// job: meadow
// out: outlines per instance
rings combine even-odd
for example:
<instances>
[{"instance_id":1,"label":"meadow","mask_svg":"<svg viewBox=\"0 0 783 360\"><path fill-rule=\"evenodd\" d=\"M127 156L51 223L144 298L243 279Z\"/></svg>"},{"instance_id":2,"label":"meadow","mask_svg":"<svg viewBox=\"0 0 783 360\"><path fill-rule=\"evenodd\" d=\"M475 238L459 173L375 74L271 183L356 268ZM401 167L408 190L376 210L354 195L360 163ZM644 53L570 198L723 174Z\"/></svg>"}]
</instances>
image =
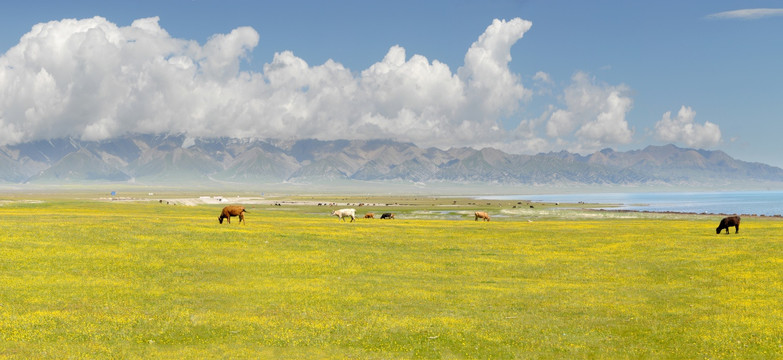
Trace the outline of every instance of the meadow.
<instances>
[{"instance_id":1,"label":"meadow","mask_svg":"<svg viewBox=\"0 0 783 360\"><path fill-rule=\"evenodd\" d=\"M409 202L405 205L364 207L357 212L396 212L397 220L359 219L352 224L329 216L327 207L308 205L247 205L246 225L218 223L219 205L177 206L154 202L75 200L62 198L39 201L0 202L0 359L161 358L341 358L383 359L408 358L720 358L782 358L783 350L783 219L744 217L739 234L714 234L719 216L595 212L584 210L465 204L467 200L386 199L375 202ZM481 209L493 214L492 222L475 222L469 211Z\"/></svg>"}]
</instances>

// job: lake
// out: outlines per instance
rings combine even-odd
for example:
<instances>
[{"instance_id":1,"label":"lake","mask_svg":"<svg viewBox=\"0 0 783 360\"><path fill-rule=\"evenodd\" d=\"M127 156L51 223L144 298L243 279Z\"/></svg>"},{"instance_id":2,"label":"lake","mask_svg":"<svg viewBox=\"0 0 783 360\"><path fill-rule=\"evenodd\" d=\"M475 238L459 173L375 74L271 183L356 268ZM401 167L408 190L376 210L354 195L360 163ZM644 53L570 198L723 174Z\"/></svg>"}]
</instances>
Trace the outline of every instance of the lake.
<instances>
[{"instance_id":1,"label":"lake","mask_svg":"<svg viewBox=\"0 0 783 360\"><path fill-rule=\"evenodd\" d=\"M528 200L538 202L549 202L574 203L583 202L593 204L610 204L618 206L604 207L597 206L596 209L613 209L664 212L677 212L723 214L754 214L770 216L783 214L783 191L742 191L738 192L690 192L604 193L564 194L483 196L479 199L496 200Z\"/></svg>"}]
</instances>

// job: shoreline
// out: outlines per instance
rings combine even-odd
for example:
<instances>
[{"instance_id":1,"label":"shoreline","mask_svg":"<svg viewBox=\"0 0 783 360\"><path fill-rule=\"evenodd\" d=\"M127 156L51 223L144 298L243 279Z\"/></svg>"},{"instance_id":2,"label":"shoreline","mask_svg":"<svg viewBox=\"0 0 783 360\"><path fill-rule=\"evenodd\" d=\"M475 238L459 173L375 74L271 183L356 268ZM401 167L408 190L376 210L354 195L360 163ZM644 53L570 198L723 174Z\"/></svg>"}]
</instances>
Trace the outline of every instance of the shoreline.
<instances>
[{"instance_id":1,"label":"shoreline","mask_svg":"<svg viewBox=\"0 0 783 360\"><path fill-rule=\"evenodd\" d=\"M308 200L294 199L294 197L279 197L279 199L270 199L258 197L224 197L220 196L212 197L203 196L196 198L191 197L181 198L172 198L156 200L152 199L124 198L99 198L100 201L124 201L153 202L157 201L173 205L195 206L202 205L235 204L277 206L310 206L341 207L353 206L360 207L364 206L371 207L412 207L421 206L422 204L375 202L362 203ZM728 216L737 215L742 217L782 219L783 215L779 214L772 215L744 213L717 213L665 210L661 211L653 210L597 208L593 206L623 206L619 204L585 203L554 203L548 202L526 201L526 204L534 204L540 206L546 206L545 209L556 209L577 211L596 212L653 214L701 216ZM389 197L371 196L366 199L399 199L400 197ZM447 201L459 198L453 197L438 197L442 201ZM447 207L453 207L458 205L444 203L436 206ZM478 204L466 202L465 207ZM512 209L523 208L516 205L512 205Z\"/></svg>"},{"instance_id":2,"label":"shoreline","mask_svg":"<svg viewBox=\"0 0 783 360\"><path fill-rule=\"evenodd\" d=\"M24 192L0 193L0 206L18 202L63 201L138 202L160 203L166 205L198 206L205 205L236 204L267 206L324 206L363 207L406 208L429 207L445 209L455 207L486 210L499 209L525 209L529 206L535 205L536 210L550 210L554 209L600 213L652 214L694 216L723 216L738 215L743 217L758 218L781 219L783 215L778 214L755 213L746 211L732 212L719 212L676 210L653 210L620 208L626 206L637 206L647 203L635 202L631 205L616 202L572 201L559 202L536 199L537 195L531 195L522 200L522 195L508 195L501 198L481 196L423 195L418 194L400 195L356 194L268 194L262 196L228 192L225 196L206 191L192 190L153 192L130 192L115 196L109 196L105 193L99 194L83 191Z\"/></svg>"},{"instance_id":3,"label":"shoreline","mask_svg":"<svg viewBox=\"0 0 783 360\"><path fill-rule=\"evenodd\" d=\"M652 214L686 215L703 216L732 216L734 215L742 217L761 218L768 218L779 219L783 218L783 215L779 214L770 215L760 214L755 214L733 213L734 214L723 213L690 212L684 211L652 211L629 209L584 209L587 210L601 212L633 213Z\"/></svg>"}]
</instances>

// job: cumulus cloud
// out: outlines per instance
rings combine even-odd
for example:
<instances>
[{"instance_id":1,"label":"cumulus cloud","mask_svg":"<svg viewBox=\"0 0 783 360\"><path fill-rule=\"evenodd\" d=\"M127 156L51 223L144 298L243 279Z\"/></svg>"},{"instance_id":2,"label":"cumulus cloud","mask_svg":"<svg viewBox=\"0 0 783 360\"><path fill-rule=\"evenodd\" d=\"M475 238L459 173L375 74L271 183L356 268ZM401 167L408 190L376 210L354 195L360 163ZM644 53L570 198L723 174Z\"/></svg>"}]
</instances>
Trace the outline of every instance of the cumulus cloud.
<instances>
[{"instance_id":1,"label":"cumulus cloud","mask_svg":"<svg viewBox=\"0 0 783 360\"><path fill-rule=\"evenodd\" d=\"M667 112L663 115L662 119L655 124L655 134L657 139L665 142L680 143L687 145L689 147L710 147L719 144L721 140L721 132L718 125L706 121L703 125L698 124L694 122L696 113L691 107L682 106L678 112L676 117L672 118L671 112Z\"/></svg>"},{"instance_id":2,"label":"cumulus cloud","mask_svg":"<svg viewBox=\"0 0 783 360\"><path fill-rule=\"evenodd\" d=\"M756 8L754 9L743 9L716 13L708 15L707 18L712 19L733 19L752 20L769 17L779 16L783 16L783 9L773 8Z\"/></svg>"},{"instance_id":3,"label":"cumulus cloud","mask_svg":"<svg viewBox=\"0 0 783 360\"><path fill-rule=\"evenodd\" d=\"M519 77L508 69L508 64L511 60L510 49L523 35L532 26L531 22L517 18L508 22L496 19L470 48L465 57L465 65L458 70L459 76L468 87L467 93L471 101L477 103L482 112L491 115L504 112L508 113L516 109L519 100L529 96L531 92L524 88L520 82Z\"/></svg>"},{"instance_id":4,"label":"cumulus cloud","mask_svg":"<svg viewBox=\"0 0 783 360\"><path fill-rule=\"evenodd\" d=\"M572 76L572 83L565 89L563 97L565 104L565 108L559 109L552 109L546 124L546 134L560 144L568 146L572 151L583 152L596 150L608 146L618 144L625 144L631 141L633 134L626 119L626 114L631 110L633 101L628 94L629 90L625 85L614 86L598 83L586 73L578 72Z\"/></svg>"},{"instance_id":5,"label":"cumulus cloud","mask_svg":"<svg viewBox=\"0 0 783 360\"><path fill-rule=\"evenodd\" d=\"M191 40L174 38L159 26L158 17L135 20L130 26L118 26L101 17L80 20L70 19L37 24L12 48L0 57L0 144L68 136L91 140L98 140L131 133L184 133L190 136L345 139L358 138L394 138L429 146L469 145L496 142L506 136L497 119L513 114L532 94L509 68L511 48L531 27L531 22L517 18L508 21L494 20L466 52L464 65L452 72L446 64L415 54L409 57L402 46L392 46L382 60L357 73L331 60L319 65L311 65L288 50L280 52L260 70L242 71L240 64L259 43L259 34L251 27L240 27L227 34L215 34L204 45ZM585 129L586 137L600 137L595 130Z\"/></svg>"}]
</instances>

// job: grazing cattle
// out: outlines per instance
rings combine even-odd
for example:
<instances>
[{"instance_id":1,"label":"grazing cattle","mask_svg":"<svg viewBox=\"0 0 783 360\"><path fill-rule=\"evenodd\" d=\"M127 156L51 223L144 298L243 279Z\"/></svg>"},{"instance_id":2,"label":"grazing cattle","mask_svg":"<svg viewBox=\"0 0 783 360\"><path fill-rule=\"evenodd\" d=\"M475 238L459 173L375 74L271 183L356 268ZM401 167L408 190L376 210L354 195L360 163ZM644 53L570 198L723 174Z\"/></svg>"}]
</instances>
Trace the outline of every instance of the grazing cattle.
<instances>
[{"instance_id":1,"label":"grazing cattle","mask_svg":"<svg viewBox=\"0 0 783 360\"><path fill-rule=\"evenodd\" d=\"M716 230L716 234L720 234L723 229L725 229L728 235L730 227L735 227L735 234L738 233L740 224L740 216L730 216L722 219L719 225Z\"/></svg>"},{"instance_id":2,"label":"grazing cattle","mask_svg":"<svg viewBox=\"0 0 783 360\"><path fill-rule=\"evenodd\" d=\"M366 213L364 216L365 219L374 219L374 213Z\"/></svg>"},{"instance_id":3,"label":"grazing cattle","mask_svg":"<svg viewBox=\"0 0 783 360\"><path fill-rule=\"evenodd\" d=\"M246 223L243 214L247 212L243 206L233 205L235 206L228 206L224 207L218 219L221 225L225 218L230 225L230 216L238 216L240 223Z\"/></svg>"},{"instance_id":4,"label":"grazing cattle","mask_svg":"<svg viewBox=\"0 0 783 360\"><path fill-rule=\"evenodd\" d=\"M488 213L484 212L480 212L478 211L474 213L475 217L475 221L476 221L480 218L484 220L485 221L490 221L490 217Z\"/></svg>"},{"instance_id":5,"label":"grazing cattle","mask_svg":"<svg viewBox=\"0 0 783 360\"><path fill-rule=\"evenodd\" d=\"M346 209L334 210L331 215L336 216L341 220L345 221L344 217L350 217L352 223L355 219L355 209L350 208L352 209Z\"/></svg>"},{"instance_id":6,"label":"grazing cattle","mask_svg":"<svg viewBox=\"0 0 783 360\"><path fill-rule=\"evenodd\" d=\"M393 219L395 218L395 214L391 213L383 213L381 217L381 219Z\"/></svg>"}]
</instances>

